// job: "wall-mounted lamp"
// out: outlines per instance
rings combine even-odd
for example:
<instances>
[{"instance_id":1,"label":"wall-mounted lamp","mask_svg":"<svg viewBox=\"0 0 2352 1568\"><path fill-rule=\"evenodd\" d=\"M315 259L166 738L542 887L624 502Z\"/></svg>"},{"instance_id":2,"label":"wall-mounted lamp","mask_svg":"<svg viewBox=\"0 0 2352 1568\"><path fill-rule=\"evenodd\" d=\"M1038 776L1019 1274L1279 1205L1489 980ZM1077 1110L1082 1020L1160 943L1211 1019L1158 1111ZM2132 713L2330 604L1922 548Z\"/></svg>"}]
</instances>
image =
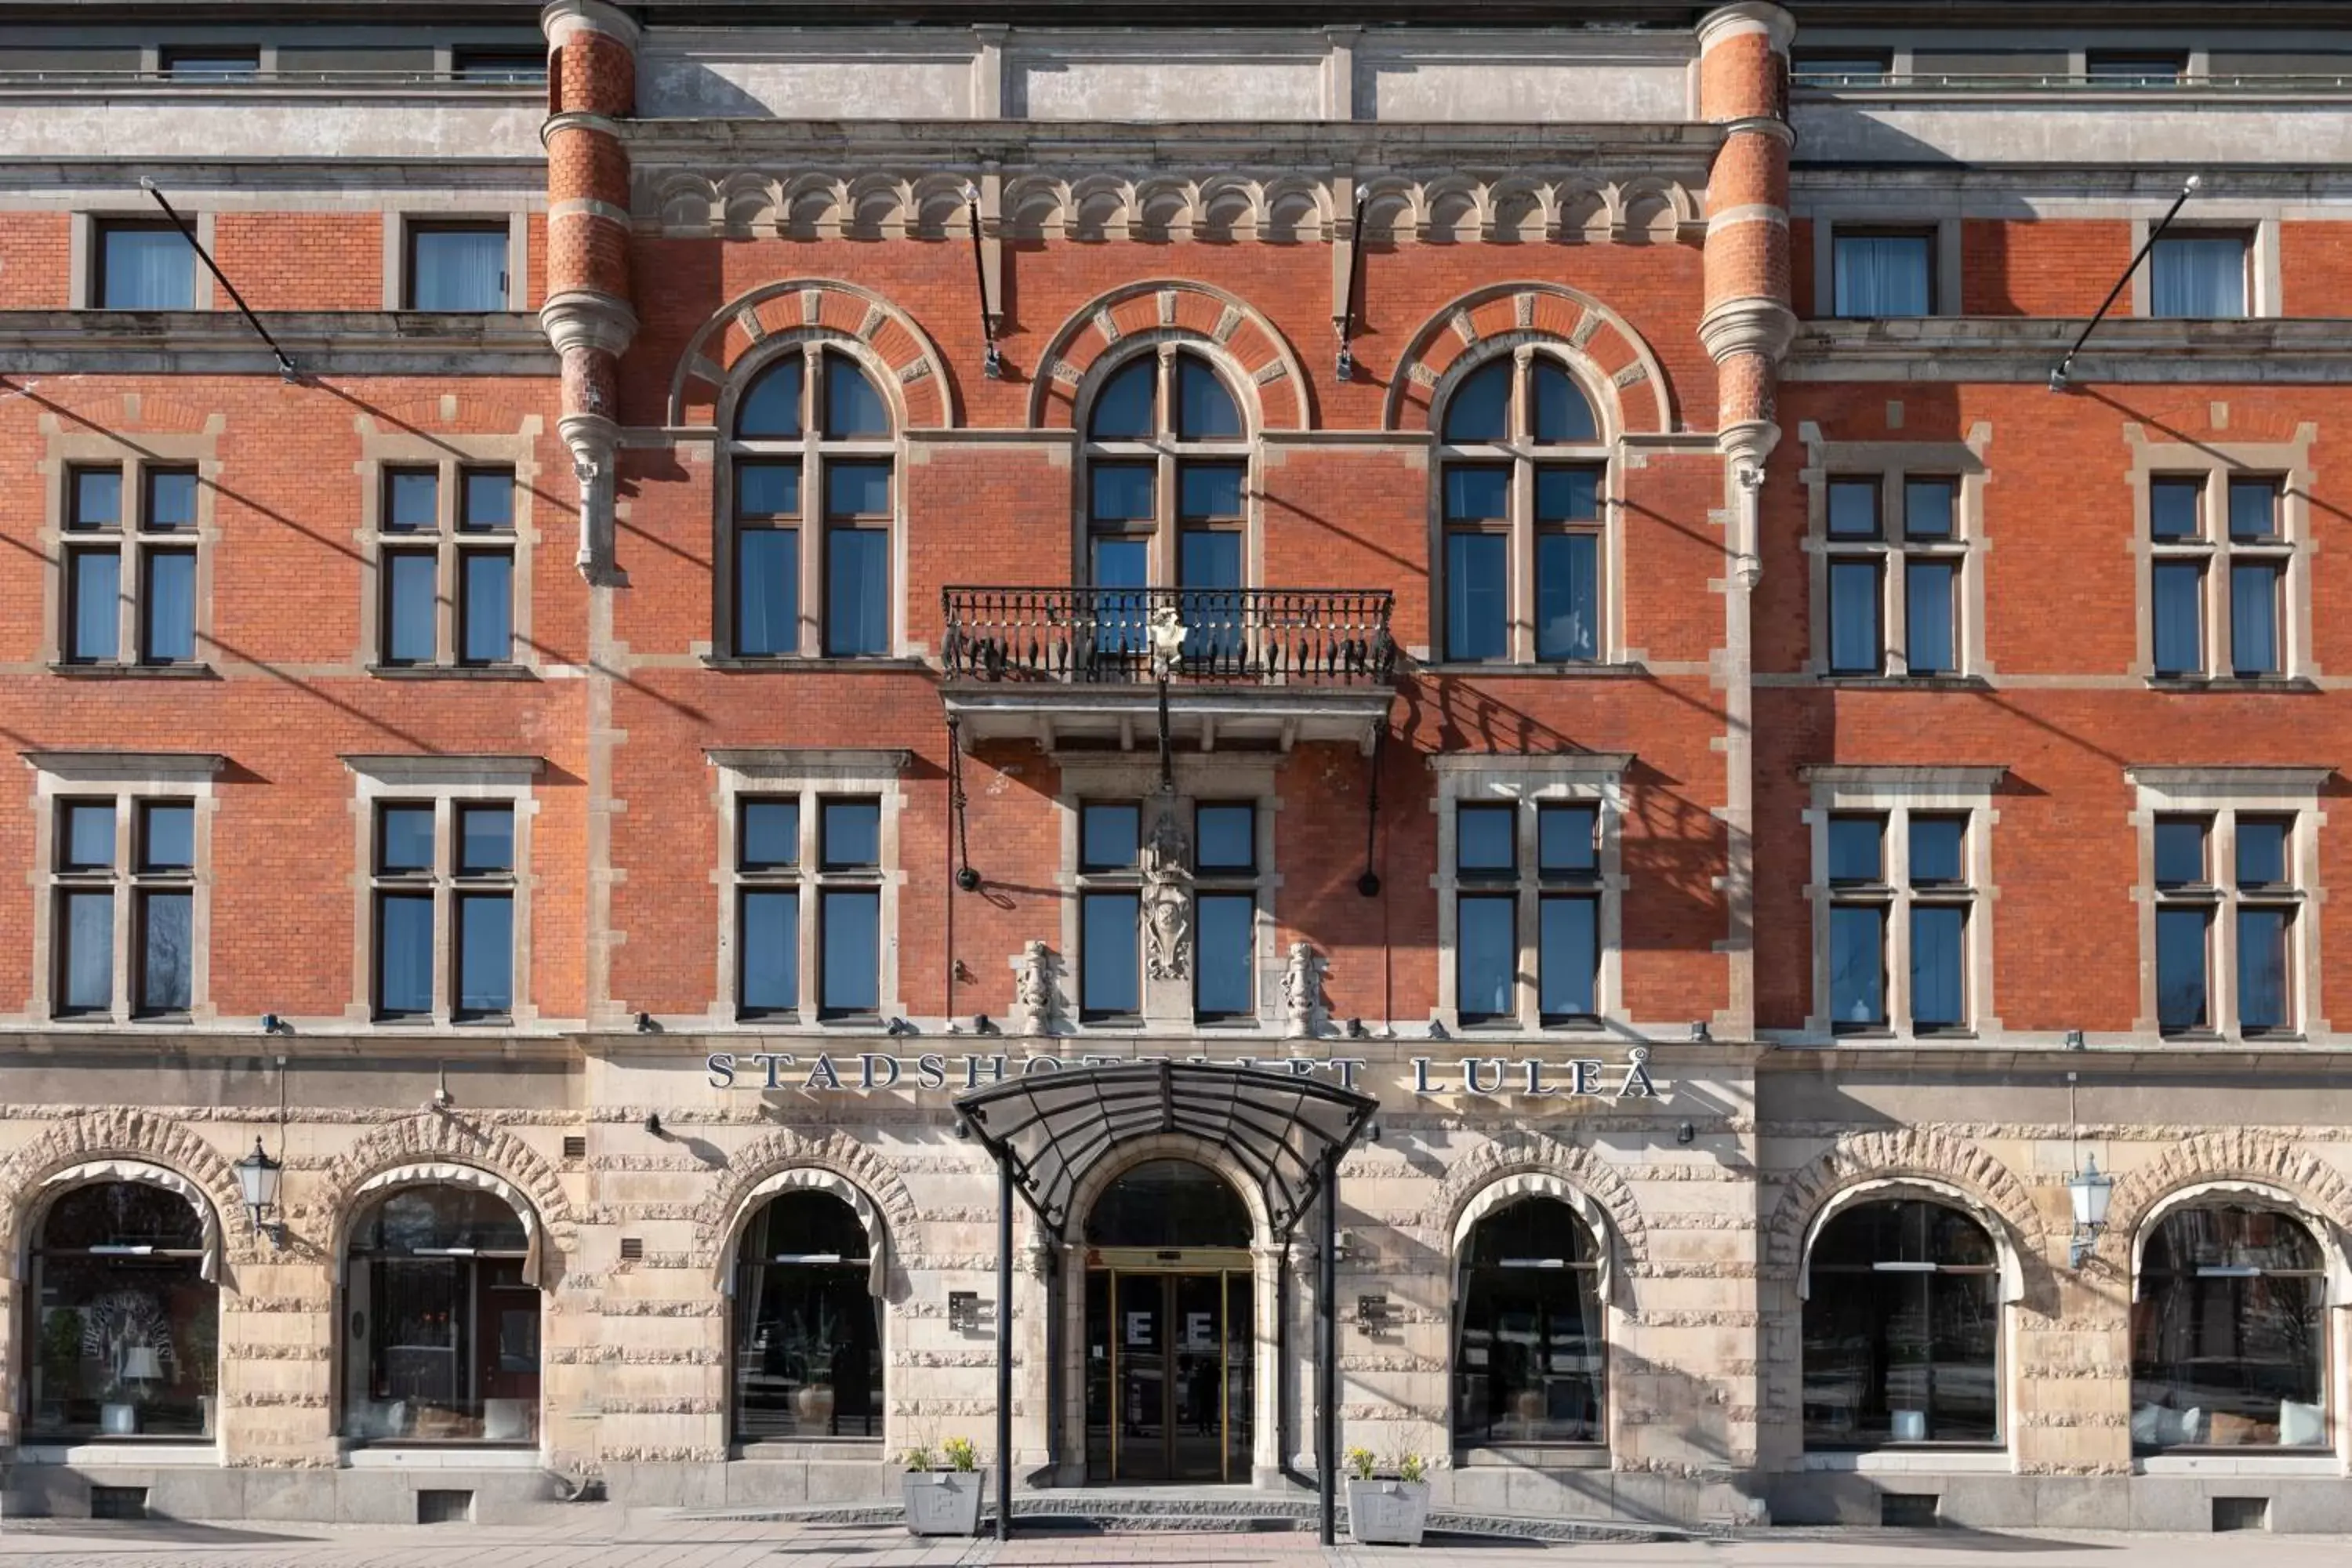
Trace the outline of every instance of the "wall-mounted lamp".
<instances>
[{"instance_id":1,"label":"wall-mounted lamp","mask_svg":"<svg viewBox=\"0 0 2352 1568\"><path fill-rule=\"evenodd\" d=\"M2069 1268L2079 1269L2105 1227L2113 1183L2111 1177L2098 1171L2095 1155L2085 1160L2084 1168L2071 1176L2067 1184L2073 1212L2073 1230L2069 1246Z\"/></svg>"},{"instance_id":2,"label":"wall-mounted lamp","mask_svg":"<svg viewBox=\"0 0 2352 1568\"><path fill-rule=\"evenodd\" d=\"M427 1103L426 1110L446 1112L454 1104L454 1098L446 1083L446 1063L437 1069L436 1086Z\"/></svg>"},{"instance_id":3,"label":"wall-mounted lamp","mask_svg":"<svg viewBox=\"0 0 2352 1568\"><path fill-rule=\"evenodd\" d=\"M258 1134L252 1152L234 1165L242 1200L256 1235L266 1236L275 1249L284 1246L283 1224L270 1217L278 1210L283 1165L267 1153Z\"/></svg>"},{"instance_id":4,"label":"wall-mounted lamp","mask_svg":"<svg viewBox=\"0 0 2352 1568\"><path fill-rule=\"evenodd\" d=\"M971 1135L971 1130L968 1121L961 1117L956 1117L951 1125L951 1133L958 1141L968 1141Z\"/></svg>"},{"instance_id":5,"label":"wall-mounted lamp","mask_svg":"<svg viewBox=\"0 0 2352 1568\"><path fill-rule=\"evenodd\" d=\"M1676 1127L1675 1141L1678 1145L1688 1145L1694 1142L1696 1135L1695 1124L1685 1120Z\"/></svg>"}]
</instances>

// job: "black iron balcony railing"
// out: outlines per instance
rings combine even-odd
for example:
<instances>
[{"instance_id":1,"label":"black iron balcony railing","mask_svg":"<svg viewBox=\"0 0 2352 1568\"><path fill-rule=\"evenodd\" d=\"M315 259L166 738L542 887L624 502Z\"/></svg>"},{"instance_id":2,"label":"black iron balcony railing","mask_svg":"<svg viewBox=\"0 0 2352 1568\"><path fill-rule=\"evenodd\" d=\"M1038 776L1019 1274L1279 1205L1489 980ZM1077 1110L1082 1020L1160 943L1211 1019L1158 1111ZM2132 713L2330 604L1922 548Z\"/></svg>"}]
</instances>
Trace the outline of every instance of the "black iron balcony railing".
<instances>
[{"instance_id":1,"label":"black iron balcony railing","mask_svg":"<svg viewBox=\"0 0 2352 1568\"><path fill-rule=\"evenodd\" d=\"M1340 589L1224 589L955 586L943 591L946 629L942 658L950 679L1144 683L1156 681L1151 628L1171 611L1184 632L1182 651L1169 671L1175 681L1276 684L1385 684L1393 673L1395 652L1390 631L1392 595L1387 591Z\"/></svg>"}]
</instances>

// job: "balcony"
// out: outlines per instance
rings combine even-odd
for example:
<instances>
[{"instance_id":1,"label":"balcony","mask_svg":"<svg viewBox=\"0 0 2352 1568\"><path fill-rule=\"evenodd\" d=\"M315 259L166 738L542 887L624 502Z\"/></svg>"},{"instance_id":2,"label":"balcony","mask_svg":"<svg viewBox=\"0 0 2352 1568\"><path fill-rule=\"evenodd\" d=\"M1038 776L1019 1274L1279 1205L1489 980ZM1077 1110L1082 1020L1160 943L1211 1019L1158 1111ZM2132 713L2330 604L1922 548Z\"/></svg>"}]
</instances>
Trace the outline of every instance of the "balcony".
<instances>
[{"instance_id":1,"label":"balcony","mask_svg":"<svg viewBox=\"0 0 2352 1568\"><path fill-rule=\"evenodd\" d=\"M1165 665L1171 736L1208 751L1221 744L1287 750L1300 741L1347 741L1367 749L1390 711L1395 656L1390 627L1392 596L1388 591L1344 589L1217 589L952 586L944 590L943 697L964 745L994 739L1033 739L1046 747L1156 746L1161 671L1152 651L1155 623L1182 628L1181 652Z\"/></svg>"}]
</instances>

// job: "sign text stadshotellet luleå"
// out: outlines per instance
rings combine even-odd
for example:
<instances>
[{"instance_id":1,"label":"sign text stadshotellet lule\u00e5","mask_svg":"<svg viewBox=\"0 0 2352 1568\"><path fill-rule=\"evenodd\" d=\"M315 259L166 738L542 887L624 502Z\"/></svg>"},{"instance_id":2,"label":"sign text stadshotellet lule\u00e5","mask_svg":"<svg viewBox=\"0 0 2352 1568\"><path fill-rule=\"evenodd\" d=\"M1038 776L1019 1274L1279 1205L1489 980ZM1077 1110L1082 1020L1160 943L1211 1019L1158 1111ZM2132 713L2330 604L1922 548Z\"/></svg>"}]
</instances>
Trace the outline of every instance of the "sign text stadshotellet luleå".
<instances>
[{"instance_id":1,"label":"sign text stadshotellet lule\u00e5","mask_svg":"<svg viewBox=\"0 0 2352 1568\"><path fill-rule=\"evenodd\" d=\"M877 1053L800 1053L766 1051L709 1053L705 1061L711 1088L826 1093L898 1090L962 1092L1017 1077L1168 1059L1257 1068L1301 1077L1326 1076L1349 1089L1368 1088L1369 1058L1346 1057L1187 1058L928 1053L908 1057ZM1644 1047L1634 1046L1615 1062L1598 1058L1413 1057L1402 1062L1411 1093L1422 1096L1639 1099L1659 1096Z\"/></svg>"}]
</instances>

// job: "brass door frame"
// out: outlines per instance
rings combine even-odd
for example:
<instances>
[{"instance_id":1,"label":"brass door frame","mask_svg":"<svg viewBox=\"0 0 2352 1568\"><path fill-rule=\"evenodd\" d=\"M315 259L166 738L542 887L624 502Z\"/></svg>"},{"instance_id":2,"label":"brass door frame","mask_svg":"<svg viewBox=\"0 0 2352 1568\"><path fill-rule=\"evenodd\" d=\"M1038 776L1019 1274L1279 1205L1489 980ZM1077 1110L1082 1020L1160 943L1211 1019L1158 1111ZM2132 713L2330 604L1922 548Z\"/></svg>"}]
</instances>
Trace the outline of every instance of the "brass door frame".
<instances>
[{"instance_id":1,"label":"brass door frame","mask_svg":"<svg viewBox=\"0 0 2352 1568\"><path fill-rule=\"evenodd\" d=\"M1119 1351L1124 1339L1120 1319L1120 1283L1124 1277L1156 1278L1163 1281L1180 1278L1215 1278L1219 1287L1218 1340L1219 1382L1219 1484L1231 1484L1232 1462L1230 1350L1232 1340L1231 1279L1239 1270L1255 1282L1247 1249L1189 1249L1175 1255L1146 1249L1098 1249L1099 1265L1087 1271L1107 1277L1109 1420L1109 1484L1118 1485L1124 1384L1119 1375ZM1174 1424L1169 1329L1174 1319L1173 1288L1163 1282L1160 1289L1162 1349L1161 1394L1163 1439L1172 1454ZM1180 1479L1171 1476L1160 1484L1183 1484Z\"/></svg>"}]
</instances>

